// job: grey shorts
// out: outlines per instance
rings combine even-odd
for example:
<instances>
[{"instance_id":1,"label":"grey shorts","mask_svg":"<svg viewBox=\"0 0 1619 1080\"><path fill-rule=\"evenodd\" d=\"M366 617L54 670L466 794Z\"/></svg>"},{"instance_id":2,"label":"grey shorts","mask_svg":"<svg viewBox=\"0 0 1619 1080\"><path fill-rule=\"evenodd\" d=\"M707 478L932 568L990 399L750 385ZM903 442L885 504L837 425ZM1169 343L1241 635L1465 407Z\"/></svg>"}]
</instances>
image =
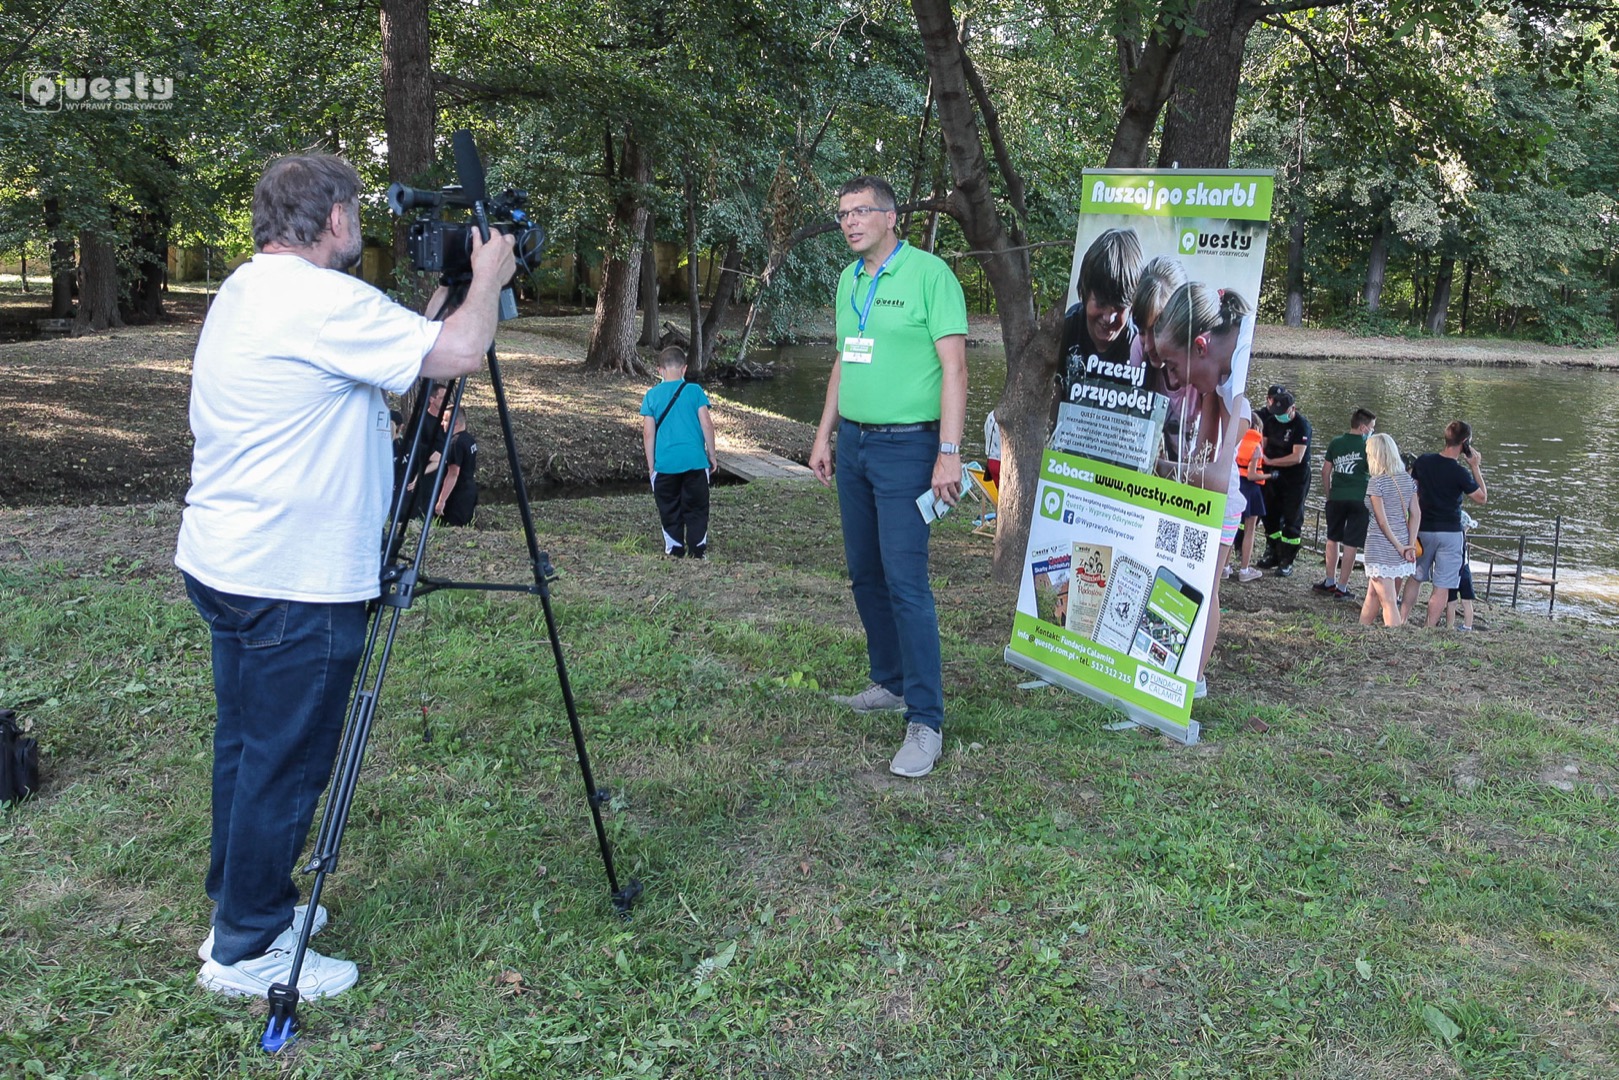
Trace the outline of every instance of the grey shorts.
<instances>
[{"instance_id":1,"label":"grey shorts","mask_svg":"<svg viewBox=\"0 0 1619 1080\"><path fill-rule=\"evenodd\" d=\"M1423 550L1416 562L1416 580L1429 582L1437 589L1458 589L1463 560L1464 538L1462 532L1434 532L1420 531L1417 537Z\"/></svg>"}]
</instances>

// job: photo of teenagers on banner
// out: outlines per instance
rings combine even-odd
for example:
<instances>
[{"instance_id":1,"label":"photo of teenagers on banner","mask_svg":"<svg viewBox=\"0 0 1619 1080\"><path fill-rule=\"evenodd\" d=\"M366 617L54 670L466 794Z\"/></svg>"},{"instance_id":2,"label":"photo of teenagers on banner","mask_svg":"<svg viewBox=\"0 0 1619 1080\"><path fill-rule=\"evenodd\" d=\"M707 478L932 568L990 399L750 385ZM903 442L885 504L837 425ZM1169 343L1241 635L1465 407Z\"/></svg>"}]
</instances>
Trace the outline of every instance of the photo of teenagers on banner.
<instances>
[{"instance_id":1,"label":"photo of teenagers on banner","mask_svg":"<svg viewBox=\"0 0 1619 1080\"><path fill-rule=\"evenodd\" d=\"M1217 623L1219 566L1242 506L1234 453L1253 411L1245 392L1272 197L1273 176L1269 171L1087 170L1059 359L1060 395L1051 443L1044 455L1008 661L1053 682L1119 708L1132 720L1190 744L1198 738L1191 706Z\"/></svg>"}]
</instances>

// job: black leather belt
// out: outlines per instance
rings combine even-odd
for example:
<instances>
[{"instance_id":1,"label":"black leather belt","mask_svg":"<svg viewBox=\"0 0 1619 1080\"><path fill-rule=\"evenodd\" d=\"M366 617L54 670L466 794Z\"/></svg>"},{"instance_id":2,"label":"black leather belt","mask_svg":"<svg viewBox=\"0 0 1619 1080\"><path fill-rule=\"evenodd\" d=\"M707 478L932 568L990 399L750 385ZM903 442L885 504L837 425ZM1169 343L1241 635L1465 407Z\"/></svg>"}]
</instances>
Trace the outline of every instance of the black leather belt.
<instances>
[{"instance_id":1,"label":"black leather belt","mask_svg":"<svg viewBox=\"0 0 1619 1080\"><path fill-rule=\"evenodd\" d=\"M868 424L845 419L842 422L850 424L865 432L902 433L939 430L939 421L896 424Z\"/></svg>"}]
</instances>

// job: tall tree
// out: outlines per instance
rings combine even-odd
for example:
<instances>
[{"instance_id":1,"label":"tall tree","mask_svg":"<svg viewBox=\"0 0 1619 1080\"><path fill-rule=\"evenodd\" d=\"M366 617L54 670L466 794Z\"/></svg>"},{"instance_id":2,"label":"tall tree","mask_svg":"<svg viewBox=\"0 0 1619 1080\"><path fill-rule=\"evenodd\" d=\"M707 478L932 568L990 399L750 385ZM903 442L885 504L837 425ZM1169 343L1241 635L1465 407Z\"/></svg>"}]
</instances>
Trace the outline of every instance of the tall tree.
<instances>
[{"instance_id":1,"label":"tall tree","mask_svg":"<svg viewBox=\"0 0 1619 1080\"><path fill-rule=\"evenodd\" d=\"M646 230L647 198L645 189L652 177L651 163L635 131L627 128L616 139L609 137L605 143L604 163L606 173L615 186L615 199L607 233L594 319L585 361L586 370L642 375L648 372L636 349L635 302L641 265L641 250Z\"/></svg>"},{"instance_id":2,"label":"tall tree","mask_svg":"<svg viewBox=\"0 0 1619 1080\"><path fill-rule=\"evenodd\" d=\"M380 0L381 75L389 181L418 186L435 167L436 102L432 78L429 0ZM408 264L406 247L410 221L402 216L393 226L393 262L400 270ZM426 291L432 283L423 280L416 283L418 293Z\"/></svg>"},{"instance_id":3,"label":"tall tree","mask_svg":"<svg viewBox=\"0 0 1619 1080\"><path fill-rule=\"evenodd\" d=\"M124 325L119 309L119 283L116 251L113 243L104 232L86 228L79 235L80 267L79 288L80 298L72 332L76 336L91 332L120 328Z\"/></svg>"},{"instance_id":4,"label":"tall tree","mask_svg":"<svg viewBox=\"0 0 1619 1080\"><path fill-rule=\"evenodd\" d=\"M997 581L1009 584L1017 579L1027 541L1036 470L1032 467L1046 438L1046 423L1056 370L1060 306L1041 321L1036 312L1028 246L1022 223L1027 217L1022 179L1013 165L994 105L965 48L949 0L911 0L931 78L953 186L946 198L947 211L959 224L994 293L1007 359L1007 384L996 410L1003 437L1003 469L993 572ZM1003 220L991 178L990 155L1011 207L1010 220Z\"/></svg>"}]
</instances>

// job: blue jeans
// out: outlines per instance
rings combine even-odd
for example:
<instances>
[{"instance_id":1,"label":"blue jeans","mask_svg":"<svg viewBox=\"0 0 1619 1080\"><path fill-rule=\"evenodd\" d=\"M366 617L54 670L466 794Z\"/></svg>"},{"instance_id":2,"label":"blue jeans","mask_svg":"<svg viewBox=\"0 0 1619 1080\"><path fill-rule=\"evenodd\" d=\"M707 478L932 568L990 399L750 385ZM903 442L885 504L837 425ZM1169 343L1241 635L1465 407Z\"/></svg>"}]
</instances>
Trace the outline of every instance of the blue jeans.
<instances>
[{"instance_id":1,"label":"blue jeans","mask_svg":"<svg viewBox=\"0 0 1619 1080\"><path fill-rule=\"evenodd\" d=\"M942 668L937 616L928 573L929 531L915 500L930 488L940 440L938 431L867 432L848 422L841 422L836 449L836 474L845 551L853 595L866 633L871 681L904 698L908 706L906 719L940 730L943 722Z\"/></svg>"},{"instance_id":2,"label":"blue jeans","mask_svg":"<svg viewBox=\"0 0 1619 1080\"><path fill-rule=\"evenodd\" d=\"M210 628L217 715L214 743L211 851L205 889L214 902L215 960L226 965L264 953L278 934L290 925L299 893L291 877L310 830L316 803L330 778L368 625L365 602L322 604L241 596L216 591L186 574L188 596Z\"/></svg>"}]
</instances>

